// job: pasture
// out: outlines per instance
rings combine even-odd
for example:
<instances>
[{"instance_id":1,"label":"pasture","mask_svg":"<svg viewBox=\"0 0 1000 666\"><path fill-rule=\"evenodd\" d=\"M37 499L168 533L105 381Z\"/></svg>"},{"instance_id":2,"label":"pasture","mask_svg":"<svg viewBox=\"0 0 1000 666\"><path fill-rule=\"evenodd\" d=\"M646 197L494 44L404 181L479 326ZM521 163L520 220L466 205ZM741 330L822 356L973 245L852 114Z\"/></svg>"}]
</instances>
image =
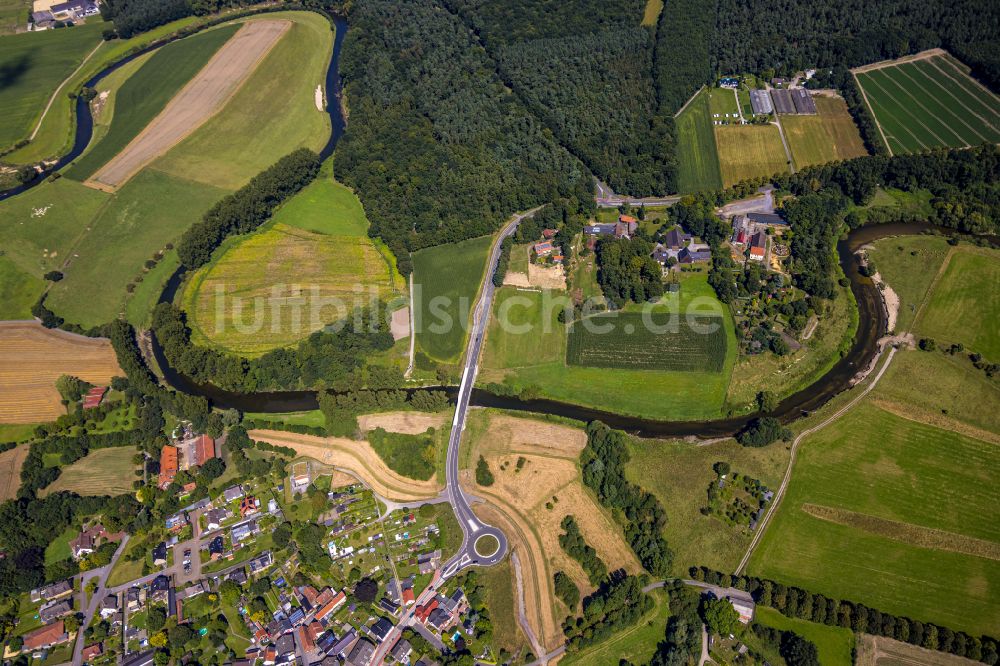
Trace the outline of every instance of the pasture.
<instances>
[{"instance_id":1,"label":"pasture","mask_svg":"<svg viewBox=\"0 0 1000 666\"><path fill-rule=\"evenodd\" d=\"M571 365L605 368L704 372L721 372L727 356L726 330L723 316L683 316L668 312L652 312L647 315L631 312L596 315L574 323L569 330L567 346L567 363Z\"/></svg>"},{"instance_id":2,"label":"pasture","mask_svg":"<svg viewBox=\"0 0 1000 666\"><path fill-rule=\"evenodd\" d=\"M995 554L1000 535L994 508L999 497L993 480L1000 471L994 444L900 417L866 401L803 443L784 502L750 563L749 572L839 598L848 598L893 613L976 633L990 631L1000 623L1000 603L994 593L1000 583L1000 561ZM966 554L968 543L979 543L981 556Z\"/></svg>"},{"instance_id":3,"label":"pasture","mask_svg":"<svg viewBox=\"0 0 1000 666\"><path fill-rule=\"evenodd\" d=\"M936 236L908 236L904 237L883 239L874 243L872 248L868 250L868 256L874 263L883 281L889 285L897 295L900 301L896 326L897 333L910 330L916 311L924 301L932 282L950 251L950 247L944 238Z\"/></svg>"},{"instance_id":4,"label":"pasture","mask_svg":"<svg viewBox=\"0 0 1000 666\"><path fill-rule=\"evenodd\" d=\"M914 328L918 334L935 338L942 343L962 343L970 350L981 353L985 358L994 362L1000 361L1000 331L996 325L1000 320L1000 293L996 290L1000 281L1000 250L982 249L964 245L956 248L939 279L934 285L924 308L918 313Z\"/></svg>"},{"instance_id":5,"label":"pasture","mask_svg":"<svg viewBox=\"0 0 1000 666\"><path fill-rule=\"evenodd\" d=\"M723 186L728 187L744 179L762 176L767 176L789 171L788 161L777 126L769 125L734 125L713 127L717 146Z\"/></svg>"},{"instance_id":6,"label":"pasture","mask_svg":"<svg viewBox=\"0 0 1000 666\"><path fill-rule=\"evenodd\" d=\"M51 96L63 81L70 76L92 50L101 43L103 26L100 21L92 21L85 25L62 29L18 34L4 37L0 42L0 70L3 74L3 84L0 88L0 108L4 109L4 121L0 126L0 149L9 147L21 140L29 137Z\"/></svg>"},{"instance_id":7,"label":"pasture","mask_svg":"<svg viewBox=\"0 0 1000 666\"><path fill-rule=\"evenodd\" d=\"M483 367L496 369L513 368L559 361L564 358L566 341L565 326L558 321L558 313L568 300L559 292L522 290L512 287L504 287L496 292L493 315L490 320L483 360Z\"/></svg>"},{"instance_id":8,"label":"pasture","mask_svg":"<svg viewBox=\"0 0 1000 666\"><path fill-rule=\"evenodd\" d=\"M707 504L706 492L710 483L717 478L712 466L715 462L724 461L731 464L732 470L760 480L770 488L778 488L789 456L786 446L774 446L759 448L741 447L732 438L697 447L682 441L660 441L635 438L629 441L630 460L625 469L629 480L652 492L667 509L668 519L663 534L675 555L673 569L675 573L685 572L690 566L703 565L724 571L734 570L752 538L748 529L731 526L715 517L702 514L700 509Z\"/></svg>"},{"instance_id":9,"label":"pasture","mask_svg":"<svg viewBox=\"0 0 1000 666\"><path fill-rule=\"evenodd\" d=\"M5 256L0 256L0 320L24 320L32 318L31 311L32 307L44 290L44 282L20 269L14 262Z\"/></svg>"},{"instance_id":10,"label":"pasture","mask_svg":"<svg viewBox=\"0 0 1000 666\"><path fill-rule=\"evenodd\" d=\"M723 186L718 152L709 109L709 95L707 90L703 90L689 103L688 107L676 117L677 137L678 186L680 193L719 189Z\"/></svg>"},{"instance_id":11,"label":"pasture","mask_svg":"<svg viewBox=\"0 0 1000 666\"><path fill-rule=\"evenodd\" d=\"M816 623L796 618L790 618L771 608L758 605L755 612L755 621L767 626L786 631L791 631L816 644L819 655L819 662L825 666L850 666L854 665L853 654L855 643L855 634L847 628Z\"/></svg>"},{"instance_id":12,"label":"pasture","mask_svg":"<svg viewBox=\"0 0 1000 666\"><path fill-rule=\"evenodd\" d=\"M34 423L51 420L65 413L55 382L62 374L69 374L94 384L107 385L112 377L123 375L110 344L106 339L88 338L55 330L46 329L33 322L7 322L0 325L0 423Z\"/></svg>"},{"instance_id":13,"label":"pasture","mask_svg":"<svg viewBox=\"0 0 1000 666\"><path fill-rule=\"evenodd\" d=\"M66 175L84 182L98 169L121 152L129 142L136 138L163 109L176 93L196 75L216 52L238 29L239 25L227 25L170 43L154 52L137 71L127 78L114 94L114 108L116 112L106 134L66 171ZM101 84L98 89L105 90Z\"/></svg>"},{"instance_id":14,"label":"pasture","mask_svg":"<svg viewBox=\"0 0 1000 666\"><path fill-rule=\"evenodd\" d=\"M970 77L966 69L942 51L929 51L917 58L908 58L901 62L880 63L855 70L855 76L867 99L869 106L887 141L892 153L912 153L939 147L961 147L1000 142L1000 99Z\"/></svg>"},{"instance_id":15,"label":"pasture","mask_svg":"<svg viewBox=\"0 0 1000 666\"><path fill-rule=\"evenodd\" d=\"M137 451L134 447L117 447L94 450L78 461L62 469L60 476L52 484L40 491L41 496L62 491L74 492L82 496L116 495L133 492L132 484L137 478L133 472L138 468L132 461Z\"/></svg>"},{"instance_id":16,"label":"pasture","mask_svg":"<svg viewBox=\"0 0 1000 666\"><path fill-rule=\"evenodd\" d=\"M487 257L493 236L483 236L458 243L441 245L420 250L412 255L413 267L416 342L418 349L432 359L447 363L457 362L463 350L472 307L485 273Z\"/></svg>"},{"instance_id":17,"label":"pasture","mask_svg":"<svg viewBox=\"0 0 1000 666\"><path fill-rule=\"evenodd\" d=\"M861 157L867 154L863 141L843 99L839 97L818 96L812 96L818 111L818 115L788 115L782 117L781 122L796 168Z\"/></svg>"},{"instance_id":18,"label":"pasture","mask_svg":"<svg viewBox=\"0 0 1000 666\"><path fill-rule=\"evenodd\" d=\"M262 20L292 20L292 26L259 64L243 85L230 99L223 109L154 163L155 167L174 175L195 180L229 190L238 189L252 177L295 149L304 147L319 151L326 143L331 131L329 116L315 106L315 88L324 82L332 48L333 34L327 21L314 12L280 12L266 14ZM280 113L275 111L276 100L280 100Z\"/></svg>"}]
</instances>

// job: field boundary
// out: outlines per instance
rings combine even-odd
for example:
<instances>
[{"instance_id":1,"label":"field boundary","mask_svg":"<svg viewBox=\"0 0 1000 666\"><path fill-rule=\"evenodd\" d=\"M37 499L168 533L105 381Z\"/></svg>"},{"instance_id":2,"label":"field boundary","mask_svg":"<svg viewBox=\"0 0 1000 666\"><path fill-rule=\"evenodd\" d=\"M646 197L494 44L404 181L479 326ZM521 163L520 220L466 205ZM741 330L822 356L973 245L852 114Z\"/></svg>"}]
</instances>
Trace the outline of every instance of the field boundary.
<instances>
[{"instance_id":1,"label":"field boundary","mask_svg":"<svg viewBox=\"0 0 1000 666\"><path fill-rule=\"evenodd\" d=\"M936 56L948 56L948 52L940 48L933 48L896 59L888 59L857 67L850 70L853 74L862 73L918 61L932 58Z\"/></svg>"},{"instance_id":2,"label":"field boundary","mask_svg":"<svg viewBox=\"0 0 1000 666\"><path fill-rule=\"evenodd\" d=\"M685 103L673 116L675 119L685 111L688 107L698 96L705 89L707 85L703 84Z\"/></svg>"}]
</instances>

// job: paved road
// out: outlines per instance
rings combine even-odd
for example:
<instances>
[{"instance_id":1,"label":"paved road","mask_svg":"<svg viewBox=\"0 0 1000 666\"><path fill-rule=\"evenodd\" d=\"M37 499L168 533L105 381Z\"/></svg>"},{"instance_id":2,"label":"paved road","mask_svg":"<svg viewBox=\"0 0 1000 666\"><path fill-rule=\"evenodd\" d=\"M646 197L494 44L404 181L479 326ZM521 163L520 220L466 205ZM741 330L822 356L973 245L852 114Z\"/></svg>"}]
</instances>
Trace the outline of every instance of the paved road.
<instances>
[{"instance_id":1,"label":"paved road","mask_svg":"<svg viewBox=\"0 0 1000 666\"><path fill-rule=\"evenodd\" d=\"M508 550L508 542L502 531L481 521L471 510L469 497L462 489L459 482L459 451L471 394L478 368L479 359L495 291L492 276L500 257L502 241L513 234L521 220L536 213L540 207L514 216L499 233L492 246L481 293L475 308L450 437L446 466L446 492L463 532L463 544L457 553L443 567L443 577L448 578L467 566L489 566L501 562ZM483 556L476 553L475 543L485 536L494 536L500 546L492 554Z\"/></svg>"},{"instance_id":2,"label":"paved road","mask_svg":"<svg viewBox=\"0 0 1000 666\"><path fill-rule=\"evenodd\" d=\"M84 629L90 625L101 601L108 595L108 591L105 587L107 579L118 560L125 550L130 538L128 534L125 533L109 564L97 569L85 572L81 577L81 587L79 608L84 611L84 618L77 633L73 654L72 665L77 666L83 663L82 652L85 645ZM98 585L85 609L82 601L86 599L85 585L94 578L98 580Z\"/></svg>"},{"instance_id":3,"label":"paved road","mask_svg":"<svg viewBox=\"0 0 1000 666\"><path fill-rule=\"evenodd\" d=\"M596 186L596 202L598 207L611 208L620 207L624 202L631 206L638 206L642 205L651 206L669 206L675 204L681 199L680 195L672 196L639 198L626 196L617 194L612 190L610 186L595 178Z\"/></svg>"}]
</instances>

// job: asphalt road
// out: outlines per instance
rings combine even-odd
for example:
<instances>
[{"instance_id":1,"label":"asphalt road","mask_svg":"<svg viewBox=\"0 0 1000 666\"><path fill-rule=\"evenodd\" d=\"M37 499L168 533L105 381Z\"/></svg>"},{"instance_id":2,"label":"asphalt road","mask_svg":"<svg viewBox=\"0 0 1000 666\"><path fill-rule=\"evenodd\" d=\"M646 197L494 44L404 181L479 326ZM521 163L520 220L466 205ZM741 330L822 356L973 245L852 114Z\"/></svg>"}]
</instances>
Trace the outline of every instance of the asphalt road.
<instances>
[{"instance_id":1,"label":"asphalt road","mask_svg":"<svg viewBox=\"0 0 1000 666\"><path fill-rule=\"evenodd\" d=\"M459 482L459 452L472 390L477 372L480 354L495 292L492 277L500 256L502 241L513 234L521 220L537 212L538 208L514 216L501 231L492 246L482 290L474 311L467 350L448 447L446 466L446 494L463 532L463 543L460 549L442 568L443 578L449 578L467 566L490 566L502 561L510 547L502 531L481 521L471 510L469 496L463 491ZM481 555L476 552L475 543L485 536L494 536L500 546L491 554Z\"/></svg>"}]
</instances>

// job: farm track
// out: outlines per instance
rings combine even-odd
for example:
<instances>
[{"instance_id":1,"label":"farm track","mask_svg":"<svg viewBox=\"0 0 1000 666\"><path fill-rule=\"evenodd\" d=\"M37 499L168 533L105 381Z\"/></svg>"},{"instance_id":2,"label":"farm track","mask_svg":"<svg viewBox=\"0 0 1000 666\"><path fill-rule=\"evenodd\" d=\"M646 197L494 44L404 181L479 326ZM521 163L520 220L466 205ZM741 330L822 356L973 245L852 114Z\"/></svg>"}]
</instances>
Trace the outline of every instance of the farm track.
<instances>
[{"instance_id":1,"label":"farm track","mask_svg":"<svg viewBox=\"0 0 1000 666\"><path fill-rule=\"evenodd\" d=\"M139 171L200 127L224 107L271 50L290 28L291 21L263 20L247 23L220 49L197 75L173 98L156 118L114 158L101 168L86 184L99 189L114 191Z\"/></svg>"}]
</instances>

